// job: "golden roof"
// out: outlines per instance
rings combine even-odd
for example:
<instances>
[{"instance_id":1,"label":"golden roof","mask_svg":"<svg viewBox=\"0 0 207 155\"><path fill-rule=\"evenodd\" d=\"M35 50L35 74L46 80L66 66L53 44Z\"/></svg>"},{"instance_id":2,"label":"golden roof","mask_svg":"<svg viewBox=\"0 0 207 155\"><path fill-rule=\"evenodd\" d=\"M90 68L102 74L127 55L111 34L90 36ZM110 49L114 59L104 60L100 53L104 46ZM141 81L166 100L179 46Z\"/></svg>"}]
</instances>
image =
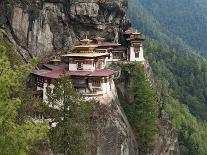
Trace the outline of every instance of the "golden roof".
<instances>
[{"instance_id":1,"label":"golden roof","mask_svg":"<svg viewBox=\"0 0 207 155\"><path fill-rule=\"evenodd\" d=\"M50 62L60 62L62 60L58 59L57 58L56 56L54 59L50 60Z\"/></svg>"},{"instance_id":2,"label":"golden roof","mask_svg":"<svg viewBox=\"0 0 207 155\"><path fill-rule=\"evenodd\" d=\"M105 56L109 55L106 53L69 53L61 56L64 57L82 57L91 58Z\"/></svg>"},{"instance_id":3,"label":"golden roof","mask_svg":"<svg viewBox=\"0 0 207 155\"><path fill-rule=\"evenodd\" d=\"M86 38L81 40L80 41L82 45L88 45L93 41L89 39L88 38L86 34Z\"/></svg>"}]
</instances>

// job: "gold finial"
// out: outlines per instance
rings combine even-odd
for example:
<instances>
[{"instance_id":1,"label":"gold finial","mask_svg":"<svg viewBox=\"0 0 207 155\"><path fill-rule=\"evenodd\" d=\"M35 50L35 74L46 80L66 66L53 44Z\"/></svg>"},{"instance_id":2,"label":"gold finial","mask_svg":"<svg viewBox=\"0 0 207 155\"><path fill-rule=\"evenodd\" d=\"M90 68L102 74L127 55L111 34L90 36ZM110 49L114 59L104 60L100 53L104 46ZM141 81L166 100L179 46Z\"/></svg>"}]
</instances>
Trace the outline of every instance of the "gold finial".
<instances>
[{"instance_id":1,"label":"gold finial","mask_svg":"<svg viewBox=\"0 0 207 155\"><path fill-rule=\"evenodd\" d=\"M86 39L88 39L89 33L89 31L86 31L86 35L85 33L86 37Z\"/></svg>"}]
</instances>

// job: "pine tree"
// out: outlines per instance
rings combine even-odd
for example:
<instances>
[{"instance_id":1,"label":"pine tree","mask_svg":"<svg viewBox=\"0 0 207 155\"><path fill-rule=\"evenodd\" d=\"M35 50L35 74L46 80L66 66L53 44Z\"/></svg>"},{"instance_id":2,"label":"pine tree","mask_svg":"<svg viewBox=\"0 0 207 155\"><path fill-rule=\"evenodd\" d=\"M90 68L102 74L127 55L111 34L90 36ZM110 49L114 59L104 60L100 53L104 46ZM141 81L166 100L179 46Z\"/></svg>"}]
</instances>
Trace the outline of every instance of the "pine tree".
<instances>
[{"instance_id":1,"label":"pine tree","mask_svg":"<svg viewBox=\"0 0 207 155\"><path fill-rule=\"evenodd\" d=\"M144 154L148 153L152 150L155 143L155 138L157 131L158 106L157 106L156 102L155 95L150 84L150 82L146 74L142 65L137 64L131 67L133 67L133 83L132 87L134 94L134 101L131 103L125 103L124 107L125 111L130 123L131 124L136 136L138 144L138 147L140 154Z\"/></svg>"}]
</instances>

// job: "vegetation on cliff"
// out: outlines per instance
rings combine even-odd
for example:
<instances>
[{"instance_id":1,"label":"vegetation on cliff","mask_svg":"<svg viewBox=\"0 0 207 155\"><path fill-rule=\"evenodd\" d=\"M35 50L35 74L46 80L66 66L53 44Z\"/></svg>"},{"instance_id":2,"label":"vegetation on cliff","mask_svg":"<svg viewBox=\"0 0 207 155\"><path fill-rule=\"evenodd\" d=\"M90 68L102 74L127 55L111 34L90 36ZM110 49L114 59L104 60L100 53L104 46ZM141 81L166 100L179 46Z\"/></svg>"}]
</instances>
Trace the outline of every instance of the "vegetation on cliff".
<instances>
[{"instance_id":1,"label":"vegetation on cliff","mask_svg":"<svg viewBox=\"0 0 207 155\"><path fill-rule=\"evenodd\" d=\"M91 119L94 106L96 105L95 101L86 101L83 96L74 89L69 78L64 78L54 82L55 88L53 89L48 89L48 103L56 108L51 108L44 104L37 98L33 97L31 93L27 89L26 84L29 85L28 78L29 73L36 63L32 62L28 64L23 64L21 57L19 57L15 50L7 39L5 32L1 29L0 38L0 110L0 152L3 154L41 154L44 149L48 151L49 147L44 148L44 144L48 145L48 139L54 152L67 154L70 155L78 154L79 155L84 154L91 145L88 141L87 135L93 128ZM56 123L58 123L56 128L51 128L48 132L48 124L39 124L34 122L29 115L33 116L34 113L42 114L46 117L53 118ZM59 104L61 100L64 104Z\"/></svg>"},{"instance_id":2,"label":"vegetation on cliff","mask_svg":"<svg viewBox=\"0 0 207 155\"><path fill-rule=\"evenodd\" d=\"M204 155L207 151L207 124L205 120L207 119L206 115L207 105L205 104L207 95L206 93L207 89L206 85L207 83L207 61L199 56L191 53L185 52L180 52L174 49L170 49L168 46L164 46L159 45L156 41L151 40L147 41L145 46L149 61L153 70L157 87L157 92L161 99L161 106L165 108L170 115L171 119L173 122L174 126L178 131L180 147L182 155Z\"/></svg>"},{"instance_id":3,"label":"vegetation on cliff","mask_svg":"<svg viewBox=\"0 0 207 155\"><path fill-rule=\"evenodd\" d=\"M157 132L158 106L156 101L155 94L145 71L143 65L136 63L138 64L130 64L126 65L120 64L122 69L122 75L124 79L131 77L130 82L128 84L130 88L132 91L130 95L133 99L130 101L125 97L120 96L120 100L121 104L134 131L138 144L138 149L140 154L145 154L151 152L155 144L155 139Z\"/></svg>"},{"instance_id":4,"label":"vegetation on cliff","mask_svg":"<svg viewBox=\"0 0 207 155\"><path fill-rule=\"evenodd\" d=\"M42 140L46 136L47 132L47 126L41 125L36 124L31 121L28 117L25 119L19 117L19 111L23 103L21 98L24 85L25 78L28 72L31 68L31 64L23 65L12 65L9 60L8 56L8 52L11 48L11 46L7 40L4 40L3 31L0 35L0 93L0 150L1 154L27 154L34 146L38 141Z\"/></svg>"},{"instance_id":5,"label":"vegetation on cliff","mask_svg":"<svg viewBox=\"0 0 207 155\"><path fill-rule=\"evenodd\" d=\"M144 10L139 10L133 13L137 18L140 24L144 22L143 28L146 34L151 34L148 32L156 31L156 32L160 31L160 30L166 34L167 31L168 35L168 38L171 39L175 36L175 40L178 38L197 51L203 53L206 57L206 52L207 46L206 41L207 33L207 18L206 20L207 10L206 11L207 2L204 0L196 0L198 1L190 0L162 0L158 1L144 0L129 0L130 7L134 7L134 9L137 7L141 8ZM147 24L153 26L160 25L160 29L155 29L153 30L146 25ZM158 35L156 39L161 39ZM145 20L140 20L138 19L142 18ZM152 22L152 18L155 20ZM151 18L146 18L147 16ZM154 34L157 35L159 34Z\"/></svg>"},{"instance_id":6,"label":"vegetation on cliff","mask_svg":"<svg viewBox=\"0 0 207 155\"><path fill-rule=\"evenodd\" d=\"M206 154L207 150L206 120L207 118L206 114L207 108L207 77L207 60L191 52L192 47L187 46L185 43L192 45L194 49L203 50L204 44L201 46L200 41L204 37L202 29L196 30L197 32L189 30L200 22L194 24L195 20L191 20L187 22L177 16L168 10L173 8L173 13L177 13L183 15L183 10L181 9L177 12L175 12L176 9L183 5L183 1L172 1L152 2L140 0L138 1L130 0L129 7L129 17L131 18L133 26L143 31L148 38L145 46L145 50L149 61L154 73L158 96L160 95L161 107L165 108L170 115L174 125L178 131L181 154L186 155L190 154L195 155L201 155ZM186 32L186 30L192 32L184 36L191 38L183 38L183 36ZM179 23L179 26L175 25L174 23ZM188 8L192 7L190 3ZM159 3L163 3L160 5L156 5ZM166 5L172 3L174 5ZM176 8L172 7L176 4ZM173 20L176 22L169 22ZM187 13L192 13L192 11Z\"/></svg>"},{"instance_id":7,"label":"vegetation on cliff","mask_svg":"<svg viewBox=\"0 0 207 155\"><path fill-rule=\"evenodd\" d=\"M91 118L95 102L91 101L86 101L84 97L79 93L75 90L70 79L66 78L61 79L54 82L54 89L48 88L47 92L48 96L48 103L53 106L59 109L52 116L58 124L55 128L53 128L49 131L49 135L50 143L54 152L61 153L68 155L81 155L85 154L88 150L91 144L89 143L87 135L92 128L92 124Z\"/></svg>"}]
</instances>

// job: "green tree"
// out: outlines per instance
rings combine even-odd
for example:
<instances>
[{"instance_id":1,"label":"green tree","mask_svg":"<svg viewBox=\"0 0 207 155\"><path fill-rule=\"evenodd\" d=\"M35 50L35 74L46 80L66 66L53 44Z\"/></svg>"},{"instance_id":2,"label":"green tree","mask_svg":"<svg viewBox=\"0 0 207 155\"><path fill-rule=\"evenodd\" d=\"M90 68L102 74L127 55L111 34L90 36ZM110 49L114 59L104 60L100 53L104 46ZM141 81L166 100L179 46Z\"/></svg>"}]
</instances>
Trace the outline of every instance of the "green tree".
<instances>
[{"instance_id":1,"label":"green tree","mask_svg":"<svg viewBox=\"0 0 207 155\"><path fill-rule=\"evenodd\" d=\"M51 144L54 151L59 153L63 153L66 155L80 155L84 154L89 146L87 139L87 135L90 128L91 130L91 123L90 119L93 109L94 102L86 101L83 96L74 89L70 79L66 77L60 79L53 82L54 88L48 87L47 91L48 99L48 104L52 106L57 109L58 109L58 113L55 118L58 123L56 127L51 129L49 135Z\"/></svg>"},{"instance_id":2,"label":"green tree","mask_svg":"<svg viewBox=\"0 0 207 155\"><path fill-rule=\"evenodd\" d=\"M131 120L137 136L140 153L145 153L149 152L153 148L155 140L155 136L157 132L157 117L158 119L157 110L157 105L155 97L147 75L145 74L144 67L141 65L136 64L134 68L133 75L133 82L134 98L134 102L132 103L133 109L134 112Z\"/></svg>"},{"instance_id":3,"label":"green tree","mask_svg":"<svg viewBox=\"0 0 207 155\"><path fill-rule=\"evenodd\" d=\"M158 107L153 89L144 69L143 65L136 63L138 64L121 65L123 77L128 78L128 79L127 84L130 88L131 89L130 94L131 96L132 94L134 99L130 100L132 101L128 101L124 98L121 98L121 104L134 131L138 144L139 153L141 154L145 154L151 152L155 144L155 138L157 131ZM130 73L130 76L126 75ZM128 77L132 77L132 79L131 79Z\"/></svg>"},{"instance_id":4,"label":"green tree","mask_svg":"<svg viewBox=\"0 0 207 155\"><path fill-rule=\"evenodd\" d=\"M42 125L38 125L34 123L28 119L20 123L17 122L18 110L22 104L21 99L19 96L22 86L22 84L28 72L31 68L30 64L14 66L12 67L10 62L6 54L7 50L6 48L0 45L0 150L1 154L7 155L20 154L26 154L38 140L45 138L47 132L47 128Z\"/></svg>"}]
</instances>

